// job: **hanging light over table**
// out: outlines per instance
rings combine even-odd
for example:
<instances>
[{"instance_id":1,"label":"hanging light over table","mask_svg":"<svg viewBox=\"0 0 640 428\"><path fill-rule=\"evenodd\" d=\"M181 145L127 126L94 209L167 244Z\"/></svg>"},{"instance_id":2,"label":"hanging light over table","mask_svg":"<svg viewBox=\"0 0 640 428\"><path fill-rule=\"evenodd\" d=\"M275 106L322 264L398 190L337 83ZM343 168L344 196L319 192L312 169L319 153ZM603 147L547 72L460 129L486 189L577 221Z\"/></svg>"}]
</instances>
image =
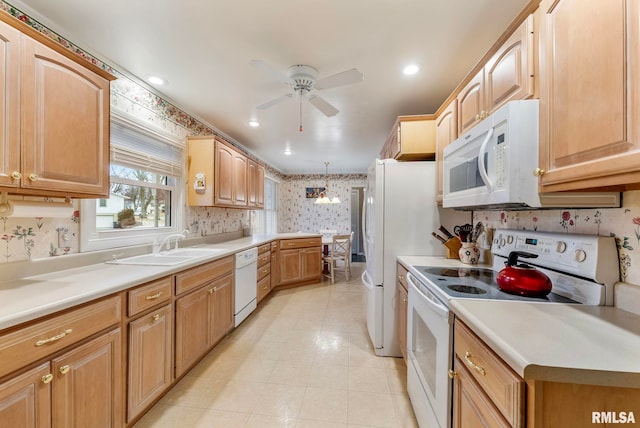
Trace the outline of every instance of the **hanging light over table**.
<instances>
[{"instance_id":1,"label":"hanging light over table","mask_svg":"<svg viewBox=\"0 0 640 428\"><path fill-rule=\"evenodd\" d=\"M315 200L315 204L336 204L341 203L340 199L336 196L329 198L328 193L328 187L329 189L328 180L328 168L329 162L325 162L325 190L320 193L319 197Z\"/></svg>"}]
</instances>

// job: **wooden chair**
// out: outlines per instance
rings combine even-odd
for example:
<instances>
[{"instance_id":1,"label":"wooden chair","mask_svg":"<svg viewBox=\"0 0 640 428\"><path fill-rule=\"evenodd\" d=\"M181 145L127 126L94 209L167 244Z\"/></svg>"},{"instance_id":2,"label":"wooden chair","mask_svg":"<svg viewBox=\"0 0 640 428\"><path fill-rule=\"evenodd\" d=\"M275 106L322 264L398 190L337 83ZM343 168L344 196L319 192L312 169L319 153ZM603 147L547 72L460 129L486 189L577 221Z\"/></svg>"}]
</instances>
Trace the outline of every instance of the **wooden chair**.
<instances>
[{"instance_id":1,"label":"wooden chair","mask_svg":"<svg viewBox=\"0 0 640 428\"><path fill-rule=\"evenodd\" d=\"M347 281L350 280L351 274L350 275L351 243L351 234L345 234L343 235L337 234L333 236L329 254L324 255L323 259L323 263L327 264L329 268L329 274L332 285L335 281L335 271L343 271Z\"/></svg>"}]
</instances>

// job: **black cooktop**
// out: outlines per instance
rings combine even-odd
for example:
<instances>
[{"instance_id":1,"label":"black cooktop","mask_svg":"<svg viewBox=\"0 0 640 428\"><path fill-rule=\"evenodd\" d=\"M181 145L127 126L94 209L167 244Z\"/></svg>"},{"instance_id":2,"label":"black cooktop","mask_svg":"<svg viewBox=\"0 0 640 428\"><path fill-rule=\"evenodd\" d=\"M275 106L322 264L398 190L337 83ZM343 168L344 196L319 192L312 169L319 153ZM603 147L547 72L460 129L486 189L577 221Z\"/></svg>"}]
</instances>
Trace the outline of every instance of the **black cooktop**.
<instances>
[{"instance_id":1,"label":"black cooktop","mask_svg":"<svg viewBox=\"0 0 640 428\"><path fill-rule=\"evenodd\" d=\"M462 268L440 267L414 266L429 282L437 287L448 296L454 298L468 298L502 300L547 302L556 303L578 303L578 302L552 292L544 297L531 297L516 295L504 292L498 288L496 278L498 272L487 268L461 267Z\"/></svg>"}]
</instances>

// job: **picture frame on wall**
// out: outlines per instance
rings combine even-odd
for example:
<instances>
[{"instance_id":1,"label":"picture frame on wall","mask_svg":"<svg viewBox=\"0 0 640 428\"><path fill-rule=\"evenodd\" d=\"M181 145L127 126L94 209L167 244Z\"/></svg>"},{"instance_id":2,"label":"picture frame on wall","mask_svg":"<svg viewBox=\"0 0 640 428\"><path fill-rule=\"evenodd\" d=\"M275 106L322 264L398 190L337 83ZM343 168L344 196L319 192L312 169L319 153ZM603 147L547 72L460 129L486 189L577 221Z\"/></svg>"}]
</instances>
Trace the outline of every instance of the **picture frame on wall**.
<instances>
[{"instance_id":1,"label":"picture frame on wall","mask_svg":"<svg viewBox=\"0 0 640 428\"><path fill-rule=\"evenodd\" d=\"M306 187L306 198L317 198L321 195L319 194L325 191L325 187Z\"/></svg>"}]
</instances>

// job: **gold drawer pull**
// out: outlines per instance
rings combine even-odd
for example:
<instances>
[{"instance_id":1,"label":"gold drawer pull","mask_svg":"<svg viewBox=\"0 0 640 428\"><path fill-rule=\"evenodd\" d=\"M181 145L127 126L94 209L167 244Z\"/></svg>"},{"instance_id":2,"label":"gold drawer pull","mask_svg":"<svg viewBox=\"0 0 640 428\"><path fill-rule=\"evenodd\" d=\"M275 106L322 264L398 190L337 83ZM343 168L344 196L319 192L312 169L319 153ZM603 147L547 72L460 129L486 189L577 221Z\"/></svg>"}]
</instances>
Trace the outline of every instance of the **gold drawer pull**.
<instances>
[{"instance_id":1,"label":"gold drawer pull","mask_svg":"<svg viewBox=\"0 0 640 428\"><path fill-rule=\"evenodd\" d=\"M486 373L485 369L477 365L473 362L471 360L471 353L468 351L466 351L464 358L468 365L482 376L486 375Z\"/></svg>"},{"instance_id":2,"label":"gold drawer pull","mask_svg":"<svg viewBox=\"0 0 640 428\"><path fill-rule=\"evenodd\" d=\"M448 376L450 379L454 379L458 375L455 371L450 369L449 371L448 369Z\"/></svg>"},{"instance_id":3,"label":"gold drawer pull","mask_svg":"<svg viewBox=\"0 0 640 428\"><path fill-rule=\"evenodd\" d=\"M22 176L22 174L18 171L13 171L11 175L11 177L15 180L20 180Z\"/></svg>"},{"instance_id":4,"label":"gold drawer pull","mask_svg":"<svg viewBox=\"0 0 640 428\"><path fill-rule=\"evenodd\" d=\"M217 287L213 287L212 289L209 289L209 294L212 294L217 291Z\"/></svg>"},{"instance_id":5,"label":"gold drawer pull","mask_svg":"<svg viewBox=\"0 0 640 428\"><path fill-rule=\"evenodd\" d=\"M162 295L162 292L160 291L159 290L156 294L148 296L145 297L145 300L150 301L150 300L154 300L158 298Z\"/></svg>"},{"instance_id":6,"label":"gold drawer pull","mask_svg":"<svg viewBox=\"0 0 640 428\"><path fill-rule=\"evenodd\" d=\"M153 321L158 321L160 319L160 315L158 314L156 314L152 316Z\"/></svg>"},{"instance_id":7,"label":"gold drawer pull","mask_svg":"<svg viewBox=\"0 0 640 428\"><path fill-rule=\"evenodd\" d=\"M59 371L62 375L63 373L63 375L68 373L70 369L70 367L69 365L65 365L61 367L60 366Z\"/></svg>"},{"instance_id":8,"label":"gold drawer pull","mask_svg":"<svg viewBox=\"0 0 640 428\"><path fill-rule=\"evenodd\" d=\"M46 384L50 383L53 379L53 374L48 374L41 377L41 381L45 384Z\"/></svg>"},{"instance_id":9,"label":"gold drawer pull","mask_svg":"<svg viewBox=\"0 0 640 428\"><path fill-rule=\"evenodd\" d=\"M35 345L36 346L38 347L46 344L52 342L54 342L63 338L67 335L71 333L72 333L72 329L68 329L63 332L62 332L57 335L47 339L37 341Z\"/></svg>"},{"instance_id":10,"label":"gold drawer pull","mask_svg":"<svg viewBox=\"0 0 640 428\"><path fill-rule=\"evenodd\" d=\"M37 181L39 177L38 176L38 175L34 173L30 173L28 177L30 181Z\"/></svg>"}]
</instances>

